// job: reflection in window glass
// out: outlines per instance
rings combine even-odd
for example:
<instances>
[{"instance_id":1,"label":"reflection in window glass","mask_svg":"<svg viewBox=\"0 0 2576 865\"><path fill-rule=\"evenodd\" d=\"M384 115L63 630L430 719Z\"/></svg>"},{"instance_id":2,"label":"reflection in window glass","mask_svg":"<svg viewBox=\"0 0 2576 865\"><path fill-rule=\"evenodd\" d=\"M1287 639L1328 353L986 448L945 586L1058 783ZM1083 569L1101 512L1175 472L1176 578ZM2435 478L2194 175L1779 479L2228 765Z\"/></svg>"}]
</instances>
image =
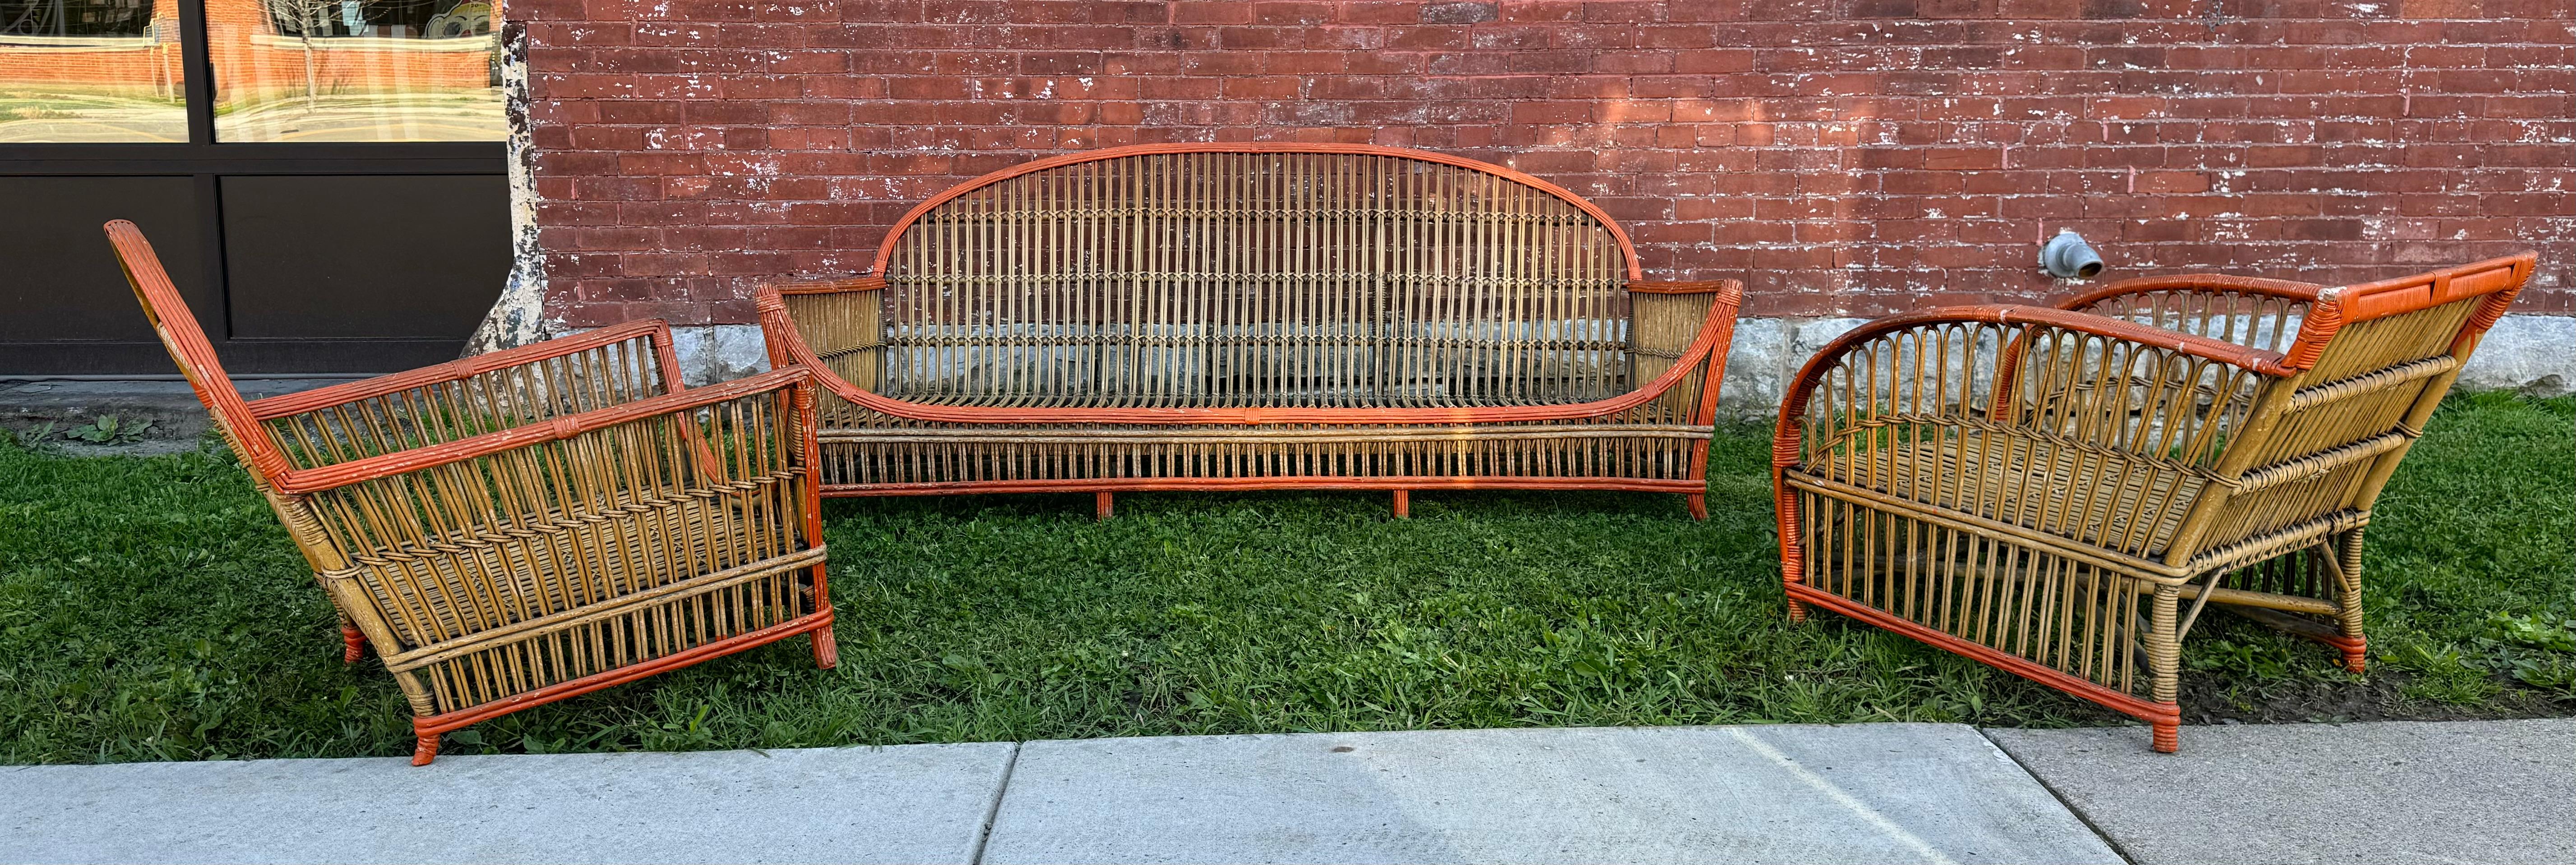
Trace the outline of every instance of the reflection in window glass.
<instances>
[{"instance_id":1,"label":"reflection in window glass","mask_svg":"<svg viewBox=\"0 0 2576 865\"><path fill-rule=\"evenodd\" d=\"M185 142L187 138L181 56L175 0L0 0L0 143L71 142Z\"/></svg>"},{"instance_id":2,"label":"reflection in window glass","mask_svg":"<svg viewBox=\"0 0 2576 865\"><path fill-rule=\"evenodd\" d=\"M500 140L504 133L494 4L485 0L205 0L217 99L215 125L218 140L237 142Z\"/></svg>"}]
</instances>

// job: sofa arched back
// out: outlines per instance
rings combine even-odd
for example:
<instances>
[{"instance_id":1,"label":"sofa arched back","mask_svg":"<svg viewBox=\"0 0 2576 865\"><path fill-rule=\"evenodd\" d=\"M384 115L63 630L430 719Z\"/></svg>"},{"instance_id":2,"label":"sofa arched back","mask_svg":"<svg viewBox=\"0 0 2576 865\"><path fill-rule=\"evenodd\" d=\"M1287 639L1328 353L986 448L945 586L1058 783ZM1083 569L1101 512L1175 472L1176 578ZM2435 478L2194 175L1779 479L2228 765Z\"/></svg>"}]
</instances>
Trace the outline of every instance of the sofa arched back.
<instances>
[{"instance_id":1,"label":"sofa arched back","mask_svg":"<svg viewBox=\"0 0 2576 865\"><path fill-rule=\"evenodd\" d=\"M1551 184L1484 163L1395 148L1255 145L1174 145L1116 149L1041 161L978 179L924 203L894 226L876 261L885 289L886 332L877 393L926 402L981 405L1282 406L1373 408L1541 404L1598 400L1628 389L1626 285L1635 259L1625 236L1596 207Z\"/></svg>"}]
</instances>

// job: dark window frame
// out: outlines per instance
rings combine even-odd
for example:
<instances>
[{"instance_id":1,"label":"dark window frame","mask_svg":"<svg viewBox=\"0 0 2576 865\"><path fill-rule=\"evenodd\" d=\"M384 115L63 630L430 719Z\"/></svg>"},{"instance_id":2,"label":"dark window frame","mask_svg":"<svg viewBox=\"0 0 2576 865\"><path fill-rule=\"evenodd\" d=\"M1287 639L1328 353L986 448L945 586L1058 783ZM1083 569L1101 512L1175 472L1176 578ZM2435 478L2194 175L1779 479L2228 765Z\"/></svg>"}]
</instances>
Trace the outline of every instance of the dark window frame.
<instances>
[{"instance_id":1,"label":"dark window frame","mask_svg":"<svg viewBox=\"0 0 2576 865\"><path fill-rule=\"evenodd\" d=\"M206 28L205 0L177 0L188 143L125 142L0 143L0 176L152 176L192 178L203 272L193 281L215 292L197 312L227 366L234 370L330 373L354 370L388 371L443 360L453 351L453 340L371 339L236 339L232 335L219 178L250 175L506 175L504 142L219 142L214 133L215 80ZM123 374L127 371L166 367L166 356L158 342L82 341L61 343L33 342L0 343L0 375L62 366L58 352L77 352L82 359L66 372Z\"/></svg>"}]
</instances>

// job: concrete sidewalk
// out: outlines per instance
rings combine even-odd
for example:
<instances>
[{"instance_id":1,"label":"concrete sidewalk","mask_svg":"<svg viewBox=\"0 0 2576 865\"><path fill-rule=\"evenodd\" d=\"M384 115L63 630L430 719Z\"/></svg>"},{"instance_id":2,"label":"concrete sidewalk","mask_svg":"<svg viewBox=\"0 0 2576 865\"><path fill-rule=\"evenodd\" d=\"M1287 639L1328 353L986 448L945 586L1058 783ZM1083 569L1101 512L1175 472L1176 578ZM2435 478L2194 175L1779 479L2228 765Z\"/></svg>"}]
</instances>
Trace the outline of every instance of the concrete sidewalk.
<instances>
[{"instance_id":1,"label":"concrete sidewalk","mask_svg":"<svg viewBox=\"0 0 2576 865\"><path fill-rule=\"evenodd\" d=\"M2180 756L2149 753L2143 728L2014 732L1937 724L1549 729L1161 738L727 752L451 757L414 769L403 758L0 767L0 861L11 862L1570 862L2120 862L2122 852L2138 862L2566 861L2576 843L2576 720L2187 728Z\"/></svg>"}]
</instances>

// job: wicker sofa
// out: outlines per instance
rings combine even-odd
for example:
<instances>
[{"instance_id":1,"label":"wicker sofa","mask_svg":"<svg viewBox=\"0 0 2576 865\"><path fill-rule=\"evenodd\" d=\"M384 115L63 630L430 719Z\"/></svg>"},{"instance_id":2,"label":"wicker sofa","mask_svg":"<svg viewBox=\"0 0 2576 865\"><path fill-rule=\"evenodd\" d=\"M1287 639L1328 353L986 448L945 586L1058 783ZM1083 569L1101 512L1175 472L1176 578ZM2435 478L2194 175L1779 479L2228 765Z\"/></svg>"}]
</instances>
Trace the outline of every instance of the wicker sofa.
<instances>
[{"instance_id":1,"label":"wicker sofa","mask_svg":"<svg viewBox=\"0 0 2576 865\"><path fill-rule=\"evenodd\" d=\"M2534 271L2536 257L2527 253L2402 278L2334 288L2281 280L2225 276L2154 277L2111 284L2052 309L2020 306L1953 307L1902 314L1867 323L1826 346L1789 389L1777 426L1774 460L1783 574L1792 619L1815 606L1917 638L2147 721L2156 751L2178 749L2180 644L2209 604L2332 646L2353 673L2364 670L2361 540L2376 498L2477 345Z\"/></svg>"},{"instance_id":2,"label":"wicker sofa","mask_svg":"<svg viewBox=\"0 0 2576 865\"><path fill-rule=\"evenodd\" d=\"M1104 519L1118 490L1315 488L1392 490L1400 517L1412 490L1476 488L1636 490L1682 494L1692 514L1704 517L1704 462L1741 287L1737 282L1646 282L1628 236L1598 207L1563 188L1500 166L1421 151L1350 144L1182 144L1111 148L1036 161L967 182L916 206L889 231L868 278L768 287L758 301L772 363L828 369L818 407L824 496L1092 491Z\"/></svg>"}]
</instances>

